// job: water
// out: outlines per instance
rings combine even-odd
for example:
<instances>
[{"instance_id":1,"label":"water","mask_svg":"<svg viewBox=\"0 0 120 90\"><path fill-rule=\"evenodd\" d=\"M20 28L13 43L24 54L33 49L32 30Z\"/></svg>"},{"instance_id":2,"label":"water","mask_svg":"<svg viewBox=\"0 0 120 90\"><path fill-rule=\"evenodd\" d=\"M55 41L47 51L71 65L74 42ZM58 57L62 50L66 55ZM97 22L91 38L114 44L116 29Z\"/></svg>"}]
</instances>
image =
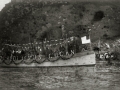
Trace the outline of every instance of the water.
<instances>
[{"instance_id":1,"label":"water","mask_svg":"<svg viewBox=\"0 0 120 90\"><path fill-rule=\"evenodd\" d=\"M83 66L65 67L50 67L32 68L0 68L0 90L119 90L120 86L120 76L119 67L111 66L104 66L102 65L98 64L95 66Z\"/></svg>"}]
</instances>

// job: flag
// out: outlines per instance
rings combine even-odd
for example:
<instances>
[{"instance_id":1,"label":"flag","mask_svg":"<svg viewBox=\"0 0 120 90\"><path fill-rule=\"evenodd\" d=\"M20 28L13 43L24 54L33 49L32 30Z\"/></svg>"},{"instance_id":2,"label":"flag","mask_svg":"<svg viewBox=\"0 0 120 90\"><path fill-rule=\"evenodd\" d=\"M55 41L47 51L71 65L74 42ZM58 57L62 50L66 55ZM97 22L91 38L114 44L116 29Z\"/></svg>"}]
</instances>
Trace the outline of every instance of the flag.
<instances>
[{"instance_id":1,"label":"flag","mask_svg":"<svg viewBox=\"0 0 120 90\"><path fill-rule=\"evenodd\" d=\"M82 43L83 44L91 43L90 38L88 40L86 36L83 37L81 37Z\"/></svg>"}]
</instances>

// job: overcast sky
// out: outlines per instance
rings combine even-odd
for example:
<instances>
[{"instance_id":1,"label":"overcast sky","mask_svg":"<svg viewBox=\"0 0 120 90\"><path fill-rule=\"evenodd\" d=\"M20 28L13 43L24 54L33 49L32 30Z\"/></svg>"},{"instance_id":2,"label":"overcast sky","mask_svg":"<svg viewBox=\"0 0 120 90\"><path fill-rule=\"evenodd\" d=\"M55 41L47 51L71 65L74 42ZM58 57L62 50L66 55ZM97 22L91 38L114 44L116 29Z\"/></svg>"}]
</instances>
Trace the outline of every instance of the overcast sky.
<instances>
[{"instance_id":1,"label":"overcast sky","mask_svg":"<svg viewBox=\"0 0 120 90\"><path fill-rule=\"evenodd\" d=\"M5 4L9 3L11 0L0 0L0 12L2 8L5 6ZM119 1L119 0L74 0L74 1ZM71 0L66 0L66 1L71 1ZM63 0L64 1L64 0ZM73 0L72 0L73 1Z\"/></svg>"},{"instance_id":2,"label":"overcast sky","mask_svg":"<svg viewBox=\"0 0 120 90\"><path fill-rule=\"evenodd\" d=\"M0 12L5 5L6 4L10 2L12 0L0 0Z\"/></svg>"}]
</instances>

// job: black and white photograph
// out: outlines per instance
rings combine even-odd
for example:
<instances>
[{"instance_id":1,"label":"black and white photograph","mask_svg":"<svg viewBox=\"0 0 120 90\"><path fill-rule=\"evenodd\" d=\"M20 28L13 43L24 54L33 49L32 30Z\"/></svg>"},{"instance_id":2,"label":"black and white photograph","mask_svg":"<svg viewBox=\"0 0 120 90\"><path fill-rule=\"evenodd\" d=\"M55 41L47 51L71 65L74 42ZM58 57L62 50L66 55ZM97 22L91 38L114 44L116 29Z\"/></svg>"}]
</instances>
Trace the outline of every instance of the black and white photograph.
<instances>
[{"instance_id":1,"label":"black and white photograph","mask_svg":"<svg viewBox=\"0 0 120 90\"><path fill-rule=\"evenodd\" d=\"M0 0L0 90L120 90L120 0Z\"/></svg>"}]
</instances>

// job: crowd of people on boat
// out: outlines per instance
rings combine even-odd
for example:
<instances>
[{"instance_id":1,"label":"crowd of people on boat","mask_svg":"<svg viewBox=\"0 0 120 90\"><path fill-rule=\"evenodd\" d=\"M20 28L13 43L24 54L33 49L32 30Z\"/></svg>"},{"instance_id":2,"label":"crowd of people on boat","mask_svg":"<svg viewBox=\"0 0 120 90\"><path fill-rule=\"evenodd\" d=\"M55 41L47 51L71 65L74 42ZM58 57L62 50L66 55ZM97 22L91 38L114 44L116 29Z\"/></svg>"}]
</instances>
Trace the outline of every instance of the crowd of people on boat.
<instances>
[{"instance_id":1,"label":"crowd of people on boat","mask_svg":"<svg viewBox=\"0 0 120 90\"><path fill-rule=\"evenodd\" d=\"M66 45L68 46L62 45L58 46L57 48L53 47L54 48L50 47L39 47L41 46L35 47L32 46L30 47L25 48L27 47L15 46L4 45L4 46L1 51L1 56L6 58L9 57L18 56L19 58L30 55L45 55L47 57L52 57L62 55L71 54L72 53L73 54L79 52L80 52L80 48L79 45L71 44Z\"/></svg>"},{"instance_id":2,"label":"crowd of people on boat","mask_svg":"<svg viewBox=\"0 0 120 90\"><path fill-rule=\"evenodd\" d=\"M53 57L55 53L58 53L59 55L59 52L62 52L62 54L65 54L66 51L64 50L66 50L64 46L61 45L58 50L54 51L51 49L47 47L43 48L38 49L40 50L37 49L36 51L35 47L27 49L20 47L16 47L6 46L2 48L1 52L1 56L5 58L9 57L18 56L19 58L30 55L41 55L39 54L44 55L47 57L51 57L49 56Z\"/></svg>"}]
</instances>

